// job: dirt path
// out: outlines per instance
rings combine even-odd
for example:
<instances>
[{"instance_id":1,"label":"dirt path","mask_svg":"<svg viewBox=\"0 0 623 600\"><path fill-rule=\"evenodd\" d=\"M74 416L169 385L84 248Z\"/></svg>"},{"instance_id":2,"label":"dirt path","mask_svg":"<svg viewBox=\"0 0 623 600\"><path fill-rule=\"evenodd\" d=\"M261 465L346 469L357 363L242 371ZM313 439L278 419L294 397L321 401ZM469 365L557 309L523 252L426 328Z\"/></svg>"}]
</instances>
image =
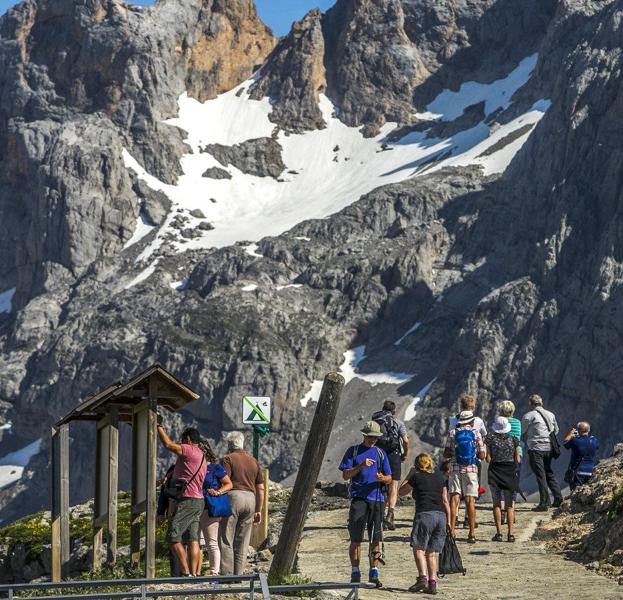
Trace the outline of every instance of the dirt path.
<instances>
[{"instance_id":1,"label":"dirt path","mask_svg":"<svg viewBox=\"0 0 623 600\"><path fill-rule=\"evenodd\" d=\"M490 542L495 530L490 506L479 506L478 514L477 545L466 544L467 531L459 528L457 537L459 547L468 576L454 575L442 579L439 584L439 592L442 597L454 600L504 600L519 599L524 600L566 598L574 596L599 600L623 599L623 588L615 582L591 573L581 566L560 556L546 553L542 545L529 540L543 514L529 512L529 506L519 507L517 518L516 544ZM349 581L350 567L347 554L348 536L346 529L347 510L313 512L307 523L299 552L299 567L303 574L319 582ZM366 589L361 591L360 597L366 600L399 599L414 598L407 590L414 582L417 574L408 542L413 512L413 507L399 507L396 516L397 530L385 533L387 565L381 568L380 577L385 586L382 590ZM368 572L362 568L362 575Z\"/></svg>"}]
</instances>

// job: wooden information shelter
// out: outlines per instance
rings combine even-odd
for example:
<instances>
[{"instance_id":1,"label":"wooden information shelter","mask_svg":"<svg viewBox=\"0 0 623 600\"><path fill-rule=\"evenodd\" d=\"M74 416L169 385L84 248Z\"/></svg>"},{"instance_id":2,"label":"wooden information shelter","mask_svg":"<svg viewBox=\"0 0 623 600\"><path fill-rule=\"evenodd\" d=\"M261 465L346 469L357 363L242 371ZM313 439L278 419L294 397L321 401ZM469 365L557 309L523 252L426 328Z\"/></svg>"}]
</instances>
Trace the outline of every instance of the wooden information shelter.
<instances>
[{"instance_id":1,"label":"wooden information shelter","mask_svg":"<svg viewBox=\"0 0 623 600\"><path fill-rule=\"evenodd\" d=\"M69 519L69 424L73 421L92 421L96 423L95 495L93 526L93 570L101 568L103 562L109 565L115 564L117 547L117 515L119 423L126 422L132 426L131 542L130 547L132 565L138 566L140 562L141 515L145 513L145 577L153 578L155 574L157 488L157 410L177 411L198 398L197 394L160 366L155 364L125 384L113 384L80 404L52 427L52 581L56 582L67 576L67 567L70 555ZM104 541L107 547L106 557L102 557Z\"/></svg>"}]
</instances>

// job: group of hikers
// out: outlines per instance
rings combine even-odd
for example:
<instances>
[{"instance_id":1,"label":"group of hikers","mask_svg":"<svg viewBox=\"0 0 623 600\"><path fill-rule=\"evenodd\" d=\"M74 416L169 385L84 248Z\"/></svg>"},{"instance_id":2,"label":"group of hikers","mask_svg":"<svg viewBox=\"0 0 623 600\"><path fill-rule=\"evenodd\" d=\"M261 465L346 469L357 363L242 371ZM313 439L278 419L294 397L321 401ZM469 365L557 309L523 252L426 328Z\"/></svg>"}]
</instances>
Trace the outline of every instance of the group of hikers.
<instances>
[{"instance_id":1,"label":"group of hikers","mask_svg":"<svg viewBox=\"0 0 623 600\"><path fill-rule=\"evenodd\" d=\"M182 432L181 443L172 442L158 417L158 432L162 445L177 456L175 464L170 467L161 483L158 505L158 517L161 522L168 517L167 538L172 576L200 576L202 572L203 553L200 541L204 542L208 554L210 575L239 575L244 573L253 525L261 523L261 508L265 492L260 467L256 459L244 450L244 434L234 431L227 435L228 453L219 464L207 440L202 439L196 428L187 428Z\"/></svg>"},{"instance_id":2,"label":"group of hikers","mask_svg":"<svg viewBox=\"0 0 623 600\"><path fill-rule=\"evenodd\" d=\"M348 448L339 466L343 479L350 481L350 504L348 527L350 541L351 583L361 583L361 546L367 531L369 546L369 583L381 588L378 567L383 557L383 529L395 530L394 512L398 497L411 494L415 501L415 513L410 539L419 577L409 591L435 594L437 590L438 556L446 543L447 535L455 539L460 504L463 499L466 509L464 527L469 528L467 543L476 544L476 499L486 491L481 485L482 463L486 462L496 530L493 542L504 542L503 525L507 527L506 542L514 542L515 502L518 494L521 469L526 453L539 488L539 502L532 510L547 511L550 505L557 508L563 501L561 489L552 468L553 461L560 455L559 428L555 415L544 408L541 396L534 395L529 398L529 410L521 420L514 418L515 406L509 399L499 403L497 415L488 432L483 420L475 415L476 399L465 395L460 401L460 411L450 422L442 460L437 471L431 456L423 452L416 456L412 467L403 480L402 465L408 455L409 441L405 424L395 417L396 404L388 400L362 429L363 443ZM179 444L171 440L158 417L158 433L163 446L177 457L162 480L158 506L159 520L168 518L167 539L169 546L172 576L199 576L202 572L203 554L201 540L207 550L210 576L244 574L253 524L259 525L265 490L260 468L256 459L244 450L244 434L232 431L227 437L228 453L219 463L209 444L195 428L184 429ZM565 479L572 490L588 481L592 474L599 445L587 421L582 421L565 436L563 445L572 453Z\"/></svg>"},{"instance_id":3,"label":"group of hikers","mask_svg":"<svg viewBox=\"0 0 623 600\"><path fill-rule=\"evenodd\" d=\"M485 491L481 484L482 463L486 462L496 530L492 542L504 542L503 525L507 526L506 542L514 543L515 503L520 490L520 475L526 452L539 489L539 503L531 510L544 512L563 503L562 491L552 468L553 461L560 456L559 428L555 414L544 408L542 398L535 394L528 399L529 410L520 420L514 417L515 405L509 399L498 403L497 415L488 432L483 420L475 416L476 398L465 395L460 401L460 412L450 420L448 435L439 469L435 471L432 457L426 453L418 454L406 477L402 480L402 464L407 458L408 438L405 425L395 416L396 404L386 400L382 410L374 414L361 430L363 443L348 448L339 467L344 480L350 481L350 504L348 527L350 540L351 582L361 583L361 545L367 530L369 545L369 583L382 588L378 567L383 558L383 529L395 529L394 512L397 497L411 494L415 502L415 513L410 539L418 575L416 582L409 588L410 592L437 593L438 558L445 546L447 535L456 538L459 507L463 499L466 509L464 527L468 528L467 543L476 544L476 501ZM589 480L592 474L599 445L587 421L581 421L564 438L563 446L571 453L565 479L572 491ZM388 500L385 514L385 495Z\"/></svg>"}]
</instances>

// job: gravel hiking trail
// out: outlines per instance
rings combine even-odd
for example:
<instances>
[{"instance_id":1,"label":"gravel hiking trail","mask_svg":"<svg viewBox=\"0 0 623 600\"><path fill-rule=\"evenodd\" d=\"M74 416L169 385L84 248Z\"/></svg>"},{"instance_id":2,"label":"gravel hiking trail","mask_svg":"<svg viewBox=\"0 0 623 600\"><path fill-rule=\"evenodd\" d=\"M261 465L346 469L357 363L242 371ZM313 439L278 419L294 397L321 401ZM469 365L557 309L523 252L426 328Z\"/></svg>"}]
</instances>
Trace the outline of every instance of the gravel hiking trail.
<instances>
[{"instance_id":1,"label":"gravel hiking trail","mask_svg":"<svg viewBox=\"0 0 623 600\"><path fill-rule=\"evenodd\" d=\"M549 516L529 511L533 504L518 505L515 543L490 541L495 532L491 505L479 503L477 513L478 528L476 532L477 544L467 545L467 530L457 528L457 543L468 575L451 575L439 580L439 597L455 600L518 600L569 598L576 596L598 600L623 599L623 586L589 571L582 566L559 555L546 552L542 544L531 539L538 524ZM307 522L299 550L299 567L302 574L318 582L332 582L349 581L350 565L348 557L347 509L336 510L312 512ZM385 532L386 567L381 566L380 577L384 587L380 590L361 587L360 596L363 600L404 599L420 596L407 592L408 588L415 582L417 574L409 542L414 507L405 505L396 508L396 530ZM362 562L362 582L367 581L367 555L366 562ZM363 546L363 554L367 554L367 546Z\"/></svg>"}]
</instances>

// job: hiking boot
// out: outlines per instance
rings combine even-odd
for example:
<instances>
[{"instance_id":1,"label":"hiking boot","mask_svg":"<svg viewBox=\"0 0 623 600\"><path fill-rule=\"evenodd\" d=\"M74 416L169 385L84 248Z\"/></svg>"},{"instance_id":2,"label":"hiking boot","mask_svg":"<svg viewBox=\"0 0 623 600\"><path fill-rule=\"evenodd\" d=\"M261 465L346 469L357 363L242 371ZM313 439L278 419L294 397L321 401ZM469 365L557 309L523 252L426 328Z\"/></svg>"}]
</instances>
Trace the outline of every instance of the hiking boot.
<instances>
[{"instance_id":1,"label":"hiking boot","mask_svg":"<svg viewBox=\"0 0 623 600\"><path fill-rule=\"evenodd\" d=\"M385 526L387 530L389 530L393 531L396 529L395 524L395 520L394 509L389 508L391 509L388 509L387 514L385 521Z\"/></svg>"},{"instance_id":2,"label":"hiking boot","mask_svg":"<svg viewBox=\"0 0 623 600\"><path fill-rule=\"evenodd\" d=\"M531 509L533 513L534 512L547 512L549 508L547 505L539 504Z\"/></svg>"},{"instance_id":3,"label":"hiking boot","mask_svg":"<svg viewBox=\"0 0 623 600\"><path fill-rule=\"evenodd\" d=\"M438 593L437 590L437 583L435 580L431 580L428 584L428 588L426 591L428 594L435 595Z\"/></svg>"},{"instance_id":4,"label":"hiking boot","mask_svg":"<svg viewBox=\"0 0 623 600\"><path fill-rule=\"evenodd\" d=\"M559 499L554 500L551 506L553 507L551 508L557 508L561 506L563 502L563 499L561 498Z\"/></svg>"},{"instance_id":5,"label":"hiking boot","mask_svg":"<svg viewBox=\"0 0 623 600\"><path fill-rule=\"evenodd\" d=\"M351 573L351 577L350 582L353 583L357 583L357 584L361 582L361 573L358 571L354 571Z\"/></svg>"},{"instance_id":6,"label":"hiking boot","mask_svg":"<svg viewBox=\"0 0 623 600\"><path fill-rule=\"evenodd\" d=\"M427 591L429 587L427 577L423 577L419 576L415 584L408 588L408 591L412 593L421 593Z\"/></svg>"},{"instance_id":7,"label":"hiking boot","mask_svg":"<svg viewBox=\"0 0 623 600\"><path fill-rule=\"evenodd\" d=\"M372 584L377 588L381 588L382 587L382 583L380 581L378 576L378 572L375 567L375 569L370 570L368 582Z\"/></svg>"}]
</instances>

